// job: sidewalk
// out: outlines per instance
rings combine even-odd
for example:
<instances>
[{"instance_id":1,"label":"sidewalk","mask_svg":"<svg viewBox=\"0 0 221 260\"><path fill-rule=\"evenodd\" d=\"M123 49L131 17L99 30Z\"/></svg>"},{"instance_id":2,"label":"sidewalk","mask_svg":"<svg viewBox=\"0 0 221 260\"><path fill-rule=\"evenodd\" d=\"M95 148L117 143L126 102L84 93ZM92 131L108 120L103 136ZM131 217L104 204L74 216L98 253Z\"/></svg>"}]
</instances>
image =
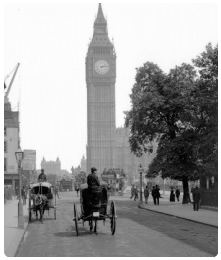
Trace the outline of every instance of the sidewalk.
<instances>
[{"instance_id":1,"label":"sidewalk","mask_svg":"<svg viewBox=\"0 0 221 260\"><path fill-rule=\"evenodd\" d=\"M165 192L160 199L160 205L158 206L153 204L152 196L149 196L148 205L143 202L142 206L140 203L138 198L137 202L139 203L137 207L147 210L158 212L164 214L173 216L193 221L194 222L206 224L211 226L218 227L218 209L213 207L209 207L203 206L198 210L200 211L193 211L193 205L189 203L190 204L182 204L182 192L180 198L181 202L173 202L173 203L169 201L169 192ZM117 199L126 200L130 200L130 193L128 192L124 194L122 199L118 196L119 198Z\"/></svg>"},{"instance_id":2,"label":"sidewalk","mask_svg":"<svg viewBox=\"0 0 221 260\"><path fill-rule=\"evenodd\" d=\"M199 211L193 211L193 205L191 204L182 204L178 202L173 202L173 203L166 201L160 201L160 205L153 205L151 200L148 205L144 203L139 205L138 207L141 208L148 210L157 212L185 219L200 223L206 224L211 226L218 227L218 212L213 210L209 210L200 208Z\"/></svg>"},{"instance_id":3,"label":"sidewalk","mask_svg":"<svg viewBox=\"0 0 221 260\"><path fill-rule=\"evenodd\" d=\"M9 257L11 257L15 256L17 250L23 238L28 225L28 204L27 206L28 199L27 201L25 206L24 204L23 210L25 222L24 229L21 229L17 227L18 223L18 201L19 200L16 199L12 200L8 200L4 206L4 247L5 255Z\"/></svg>"}]
</instances>

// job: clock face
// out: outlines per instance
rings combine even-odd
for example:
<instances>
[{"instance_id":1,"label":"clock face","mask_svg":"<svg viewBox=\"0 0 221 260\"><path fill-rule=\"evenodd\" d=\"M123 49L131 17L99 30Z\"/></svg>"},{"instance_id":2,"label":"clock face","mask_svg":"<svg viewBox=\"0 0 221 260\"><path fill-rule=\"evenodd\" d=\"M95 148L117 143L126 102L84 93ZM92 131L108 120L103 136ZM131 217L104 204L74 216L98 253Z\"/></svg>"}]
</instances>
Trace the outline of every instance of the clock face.
<instances>
[{"instance_id":1,"label":"clock face","mask_svg":"<svg viewBox=\"0 0 221 260\"><path fill-rule=\"evenodd\" d=\"M108 62L105 60L99 60L95 62L95 71L99 74L103 75L107 73L108 72L110 67L109 66Z\"/></svg>"}]
</instances>

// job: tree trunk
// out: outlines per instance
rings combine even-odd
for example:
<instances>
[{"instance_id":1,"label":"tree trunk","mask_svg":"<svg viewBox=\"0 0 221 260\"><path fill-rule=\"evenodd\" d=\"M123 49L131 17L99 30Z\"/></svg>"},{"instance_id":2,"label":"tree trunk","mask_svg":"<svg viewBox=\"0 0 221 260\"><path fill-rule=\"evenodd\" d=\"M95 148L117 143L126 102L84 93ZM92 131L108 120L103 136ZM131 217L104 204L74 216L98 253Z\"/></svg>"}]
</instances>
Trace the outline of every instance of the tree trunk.
<instances>
[{"instance_id":1,"label":"tree trunk","mask_svg":"<svg viewBox=\"0 0 221 260\"><path fill-rule=\"evenodd\" d=\"M188 179L185 175L182 180L183 188L183 197L182 204L186 204L190 202L190 196L189 192Z\"/></svg>"}]
</instances>

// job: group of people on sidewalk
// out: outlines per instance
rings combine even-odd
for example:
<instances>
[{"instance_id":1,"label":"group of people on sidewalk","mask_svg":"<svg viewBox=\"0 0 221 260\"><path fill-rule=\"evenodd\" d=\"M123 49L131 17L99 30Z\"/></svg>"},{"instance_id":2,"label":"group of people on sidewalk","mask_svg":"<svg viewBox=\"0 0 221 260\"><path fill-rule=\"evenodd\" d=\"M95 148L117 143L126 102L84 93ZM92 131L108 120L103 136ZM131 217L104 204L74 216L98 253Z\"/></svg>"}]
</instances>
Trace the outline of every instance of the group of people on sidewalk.
<instances>
[{"instance_id":1,"label":"group of people on sidewalk","mask_svg":"<svg viewBox=\"0 0 221 260\"><path fill-rule=\"evenodd\" d=\"M159 199L161 198L160 189L158 185L156 185L152 187L151 194L153 199L154 205L159 205ZM137 187L134 185L132 185L131 190L131 195L130 199L133 199L133 197L135 202L138 198L138 195L139 191ZM144 189L144 194L145 202L147 205L148 201L148 200L150 192L148 187L147 185Z\"/></svg>"},{"instance_id":2,"label":"group of people on sidewalk","mask_svg":"<svg viewBox=\"0 0 221 260\"><path fill-rule=\"evenodd\" d=\"M175 191L175 193L173 187L171 187L170 196L170 202L175 202L175 196L178 202L179 202L180 193L180 189L177 187Z\"/></svg>"},{"instance_id":3,"label":"group of people on sidewalk","mask_svg":"<svg viewBox=\"0 0 221 260\"><path fill-rule=\"evenodd\" d=\"M132 185L131 190L131 195L130 199L133 199L133 197L135 202L138 198L138 191L139 193L137 186L136 185Z\"/></svg>"},{"instance_id":4,"label":"group of people on sidewalk","mask_svg":"<svg viewBox=\"0 0 221 260\"><path fill-rule=\"evenodd\" d=\"M154 185L156 186L153 186L151 192L147 185L144 189L144 195L145 203L148 204L148 200L150 193L151 193L153 200L154 205L159 205L159 201L162 197L160 193L160 189L158 185ZM198 212L201 200L200 191L197 185L196 187L191 189L192 196L193 210ZM176 199L178 203L180 200L180 190L177 186L175 192L173 187L171 187L170 196L169 198L170 202L175 202L175 198ZM134 185L132 185L131 188L131 194L130 199L133 199L133 197L135 202L138 198L139 191L137 187Z\"/></svg>"}]
</instances>

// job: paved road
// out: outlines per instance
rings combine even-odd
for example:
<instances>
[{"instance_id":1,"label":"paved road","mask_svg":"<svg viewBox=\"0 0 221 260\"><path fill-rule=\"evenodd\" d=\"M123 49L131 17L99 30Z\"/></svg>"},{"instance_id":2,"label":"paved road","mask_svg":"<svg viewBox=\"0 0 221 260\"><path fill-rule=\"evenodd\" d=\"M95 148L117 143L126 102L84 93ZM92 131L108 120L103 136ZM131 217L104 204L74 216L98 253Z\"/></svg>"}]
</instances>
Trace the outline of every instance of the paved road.
<instances>
[{"instance_id":1,"label":"paved road","mask_svg":"<svg viewBox=\"0 0 221 260\"><path fill-rule=\"evenodd\" d=\"M116 234L113 237L110 232L110 226L108 220L104 227L103 222L99 222L98 235L90 234L87 223L84 227L80 224L80 236L76 237L75 231L72 219L73 217L73 193L62 193L62 199L58 200L57 220L53 220L53 212L47 217L47 211L43 225L37 221L30 224L24 241L20 248L17 256L41 257L43 256L58 257L67 256L71 257L75 256L98 256L102 257L109 256L141 256L145 257L156 256L162 257L163 256L172 257L179 256L215 256L217 253L218 230L215 228L168 216L157 213L144 210L137 208L136 202L125 200L116 200L117 212L118 217Z\"/></svg>"}]
</instances>

